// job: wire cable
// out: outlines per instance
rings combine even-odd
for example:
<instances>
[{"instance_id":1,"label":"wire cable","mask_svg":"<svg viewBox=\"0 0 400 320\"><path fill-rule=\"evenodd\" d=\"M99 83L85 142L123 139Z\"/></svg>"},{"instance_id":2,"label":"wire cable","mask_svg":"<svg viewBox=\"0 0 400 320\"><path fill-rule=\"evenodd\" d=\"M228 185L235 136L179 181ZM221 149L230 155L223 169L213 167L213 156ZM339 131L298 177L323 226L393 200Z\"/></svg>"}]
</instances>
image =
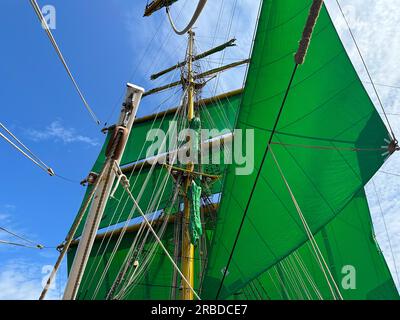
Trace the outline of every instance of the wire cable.
<instances>
[{"instance_id":1,"label":"wire cable","mask_svg":"<svg viewBox=\"0 0 400 320\"><path fill-rule=\"evenodd\" d=\"M380 106L386 119L389 128L393 139L396 140L395 135L384 107L382 101L378 92L375 84L373 80L370 72L357 41L348 21L340 4L339 0L335 0L337 4L349 31L351 37L354 43L362 62L374 91L378 100Z\"/></svg>"},{"instance_id":2,"label":"wire cable","mask_svg":"<svg viewBox=\"0 0 400 320\"><path fill-rule=\"evenodd\" d=\"M10 245L15 246L28 248L33 249L40 249L40 250L44 248L45 247L37 245L35 246L29 245L18 243L2 240L0 240L0 244Z\"/></svg>"},{"instance_id":3,"label":"wire cable","mask_svg":"<svg viewBox=\"0 0 400 320\"><path fill-rule=\"evenodd\" d=\"M26 152L22 149L24 145L19 146L8 138L4 134L0 132L0 137L2 138L12 146L23 155L31 161L40 168L46 172L51 176L54 176L55 174L53 170L42 162L40 159L35 157L29 150L30 149L26 149L25 148Z\"/></svg>"},{"instance_id":4,"label":"wire cable","mask_svg":"<svg viewBox=\"0 0 400 320\"><path fill-rule=\"evenodd\" d=\"M46 32L50 41L63 65L79 95L85 107L90 114L94 121L99 125L100 121L96 115L87 102L72 73L53 35L41 11L39 6L35 0L29 0L32 6L42 25Z\"/></svg>"},{"instance_id":5,"label":"wire cable","mask_svg":"<svg viewBox=\"0 0 400 320\"><path fill-rule=\"evenodd\" d=\"M13 232L5 228L0 226L0 230L9 234L21 240L31 244L35 247L40 249L44 247L43 245L38 244L33 241L28 239Z\"/></svg>"}]
</instances>

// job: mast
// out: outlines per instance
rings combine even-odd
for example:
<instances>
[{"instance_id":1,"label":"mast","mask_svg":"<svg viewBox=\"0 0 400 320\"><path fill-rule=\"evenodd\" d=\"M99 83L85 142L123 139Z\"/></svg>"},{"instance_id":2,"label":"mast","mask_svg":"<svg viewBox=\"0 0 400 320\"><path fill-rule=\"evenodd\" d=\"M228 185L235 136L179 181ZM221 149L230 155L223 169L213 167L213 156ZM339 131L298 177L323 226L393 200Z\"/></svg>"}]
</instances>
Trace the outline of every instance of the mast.
<instances>
[{"instance_id":1,"label":"mast","mask_svg":"<svg viewBox=\"0 0 400 320\"><path fill-rule=\"evenodd\" d=\"M113 184L117 174L116 170L119 168L120 161L126 145L137 111L144 89L128 83L126 99L123 105L118 123L113 130L112 137L107 147L106 156L107 158L100 177L101 177L90 209L71 269L63 298L65 300L74 300L77 294L97 233Z\"/></svg>"},{"instance_id":2,"label":"mast","mask_svg":"<svg viewBox=\"0 0 400 320\"><path fill-rule=\"evenodd\" d=\"M194 171L194 164L190 162L187 166L188 173L185 182L185 186L184 213L183 222L182 229L183 227L182 248L182 273L189 282L192 288L194 287L194 246L191 242L189 230L190 216L190 202L187 195L192 182L192 176L190 173ZM194 32L190 29L188 33L189 37L187 60L188 61L187 68L188 73L187 104L187 108L188 122L190 123L194 117L194 102L195 86L193 74L193 56ZM193 292L184 281L182 284L182 300L193 300Z\"/></svg>"}]
</instances>

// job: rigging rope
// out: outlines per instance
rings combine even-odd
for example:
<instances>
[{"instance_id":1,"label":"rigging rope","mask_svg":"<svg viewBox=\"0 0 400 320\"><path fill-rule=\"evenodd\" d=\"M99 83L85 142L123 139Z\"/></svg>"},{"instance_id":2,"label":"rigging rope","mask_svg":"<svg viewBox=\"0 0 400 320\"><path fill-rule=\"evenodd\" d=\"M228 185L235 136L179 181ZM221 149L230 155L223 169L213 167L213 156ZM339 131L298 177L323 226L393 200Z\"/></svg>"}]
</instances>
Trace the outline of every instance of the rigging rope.
<instances>
[{"instance_id":1,"label":"rigging rope","mask_svg":"<svg viewBox=\"0 0 400 320\"><path fill-rule=\"evenodd\" d=\"M53 35L43 15L39 6L35 0L29 0L35 12L47 34L49 39L64 67L75 88L79 95L85 107L90 114L94 121L99 125L100 121L95 114L87 102L72 73Z\"/></svg>"},{"instance_id":2,"label":"rigging rope","mask_svg":"<svg viewBox=\"0 0 400 320\"><path fill-rule=\"evenodd\" d=\"M364 58L360 48L357 42L354 34L347 19L341 6L339 0L335 0L337 4L349 31L351 37L354 43L363 65L365 69L371 84L378 100L380 106L386 119L389 128L393 139L397 141L393 130L391 124L387 115L381 99L375 84L372 78L371 74Z\"/></svg>"},{"instance_id":3,"label":"rigging rope","mask_svg":"<svg viewBox=\"0 0 400 320\"><path fill-rule=\"evenodd\" d=\"M44 248L43 246L39 245L34 246L30 245L23 244L19 243L12 242L4 240L0 240L0 244L4 244L9 245L23 247L33 249L40 249L40 250Z\"/></svg>"},{"instance_id":4,"label":"rigging rope","mask_svg":"<svg viewBox=\"0 0 400 320\"><path fill-rule=\"evenodd\" d=\"M376 185L374 179L372 179L372 183L374 190L376 194L377 200L385 231L387 238L388 243L392 258L395 272L396 274L397 285L400 285L399 273L398 272L397 265L394 252L393 249L392 243L390 238L387 226L386 220L384 215L382 206L379 194L377 190Z\"/></svg>"},{"instance_id":5,"label":"rigging rope","mask_svg":"<svg viewBox=\"0 0 400 320\"><path fill-rule=\"evenodd\" d=\"M32 244L34 246L28 246L28 247L40 249L43 249L44 247L43 245L35 243L35 242L17 234L5 228L0 226L0 230L1 230L19 239L28 243ZM25 246L27 245L19 244L18 244L10 242L6 244L11 244L21 246ZM6 243L6 240L5 242L4 239L2 243Z\"/></svg>"},{"instance_id":6,"label":"rigging rope","mask_svg":"<svg viewBox=\"0 0 400 320\"><path fill-rule=\"evenodd\" d=\"M174 23L170 14L169 7L166 7L166 10L171 26L176 34L180 35L184 35L186 33L191 29L198 19L202 12L207 2L207 0L199 0L199 2L194 14L192 18L189 23L183 30L179 31L176 27Z\"/></svg>"},{"instance_id":7,"label":"rigging rope","mask_svg":"<svg viewBox=\"0 0 400 320\"><path fill-rule=\"evenodd\" d=\"M51 176L55 175L54 171L41 160L14 135L14 134L1 123L0 122L0 127L2 127L16 142L16 143L7 137L2 133L0 131L0 137L2 138L12 146L23 155L31 161L40 168L46 172Z\"/></svg>"},{"instance_id":8,"label":"rigging rope","mask_svg":"<svg viewBox=\"0 0 400 320\"><path fill-rule=\"evenodd\" d=\"M104 176L102 172L98 177L93 188L89 193L87 198L83 204L70 230L67 235L63 244L62 243L62 248L59 256L56 262L43 290L40 295L39 300L44 300L45 297L60 266L63 259L65 255L68 251L71 244L74 238L76 232L91 202L93 197L96 192L100 182Z\"/></svg>"},{"instance_id":9,"label":"rigging rope","mask_svg":"<svg viewBox=\"0 0 400 320\"><path fill-rule=\"evenodd\" d=\"M311 244L314 251L319 264L332 293L334 298L336 299L336 297L328 278L326 270L329 276L329 277L333 283L336 290L341 300L343 299L340 291L332 274L331 273L329 268L320 250L318 245L308 224L301 210L290 186L279 164L271 147L270 146L270 151L274 161L285 184L288 190L294 204L298 213ZM322 266L321 260L324 264ZM323 266L325 266L326 272Z\"/></svg>"},{"instance_id":10,"label":"rigging rope","mask_svg":"<svg viewBox=\"0 0 400 320\"><path fill-rule=\"evenodd\" d=\"M127 185L123 185L126 191L141 215L148 227L151 232L160 246L161 247L176 270L180 275L184 281L185 281L189 288L191 290L198 300L202 300L200 298L189 282L183 274L180 269L175 262L157 234L148 220L146 216L143 212L140 207Z\"/></svg>"},{"instance_id":11,"label":"rigging rope","mask_svg":"<svg viewBox=\"0 0 400 320\"><path fill-rule=\"evenodd\" d=\"M400 177L400 174L391 173L386 171L380 170L378 172L385 174L394 176L399 177Z\"/></svg>"},{"instance_id":12,"label":"rigging rope","mask_svg":"<svg viewBox=\"0 0 400 320\"><path fill-rule=\"evenodd\" d=\"M349 147L323 146L309 145L299 144L295 144L276 142L271 142L271 145L279 145L287 147L296 147L308 149L330 150L337 151L346 151L357 152L361 152L366 151L364 152L371 151L369 152L385 150L387 149L386 145L385 147L375 148L355 148Z\"/></svg>"},{"instance_id":13,"label":"rigging rope","mask_svg":"<svg viewBox=\"0 0 400 320\"><path fill-rule=\"evenodd\" d=\"M126 219L125 225L124 225L116 243L110 256L109 261L111 261L116 253L122 240L124 236L130 220L131 220L135 212L135 208L133 208ZM138 196L136 201L140 201L150 180L154 170L156 163L153 163L147 175L146 179L141 188ZM139 179L139 177L144 167L141 166L137 175L134 183L132 187L134 189ZM138 162L136 162L131 172L129 179L136 173ZM181 111L186 109L184 108L178 108L175 113L173 120L174 121ZM125 210L125 208L128 203L129 198L127 198L123 207L120 214L120 218L122 214ZM164 148L167 141L166 138L169 134L167 132L167 136L164 138L162 146L160 150ZM143 144L140 154L139 159L141 156L145 150L145 144ZM103 275L107 272L110 265L108 263L105 269L104 267ZM99 247L98 251L96 255L98 255L103 245L104 238ZM105 252L109 245L111 240L111 236L107 242ZM166 114L164 113L160 125L164 122ZM114 212L113 218L116 213L121 203L120 202ZM152 129L156 122L157 117L155 117L152 124ZM101 259L98 264L94 273L96 273L100 265ZM134 243L133 241L132 247L135 246L136 242L139 239L136 237ZM160 177L162 173L161 171L156 183L158 183ZM138 231L138 236L141 236L141 231ZM144 221L141 227L142 231L144 225ZM92 266L88 273L89 274L92 269L93 265ZM123 196L126 192L124 189ZM113 229L112 234L115 233ZM153 191L153 197L154 195L154 189ZM93 277L91 282L93 281L94 277ZM171 130L169 127L168 131Z\"/></svg>"}]
</instances>

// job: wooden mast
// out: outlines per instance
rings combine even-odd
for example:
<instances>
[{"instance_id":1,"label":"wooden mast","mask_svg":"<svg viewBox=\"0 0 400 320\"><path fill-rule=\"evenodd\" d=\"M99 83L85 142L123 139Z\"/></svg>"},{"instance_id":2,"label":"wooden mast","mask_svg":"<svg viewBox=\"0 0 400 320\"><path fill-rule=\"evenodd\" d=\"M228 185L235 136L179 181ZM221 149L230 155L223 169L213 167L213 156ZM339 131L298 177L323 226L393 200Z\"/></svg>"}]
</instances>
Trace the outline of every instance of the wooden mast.
<instances>
[{"instance_id":1,"label":"wooden mast","mask_svg":"<svg viewBox=\"0 0 400 320\"><path fill-rule=\"evenodd\" d=\"M184 186L186 196L184 199L184 214L182 228L183 228L182 245L182 272L183 274L190 284L193 289L194 286L194 247L191 241L189 226L190 218L190 212L191 208L188 196L189 189L192 183L192 174L187 174L186 180ZM191 29L188 33L189 34L188 55L187 59L188 61L187 76L188 80L187 97L187 108L188 106L187 114L189 123L194 119L194 104L195 86L193 74L193 55L194 33ZM186 282L182 282L182 300L193 300L193 293ZM194 164L190 162L187 166L187 170L189 173L194 171Z\"/></svg>"},{"instance_id":2,"label":"wooden mast","mask_svg":"<svg viewBox=\"0 0 400 320\"><path fill-rule=\"evenodd\" d=\"M71 269L64 293L63 300L75 300L82 280L83 276L99 227L110 193L116 177L116 165L119 168L120 161L126 145L128 137L134 122L138 108L144 89L128 83L126 99L121 112L118 124L114 130L114 134L108 145L106 153L107 158L101 173L100 178L84 227Z\"/></svg>"}]
</instances>

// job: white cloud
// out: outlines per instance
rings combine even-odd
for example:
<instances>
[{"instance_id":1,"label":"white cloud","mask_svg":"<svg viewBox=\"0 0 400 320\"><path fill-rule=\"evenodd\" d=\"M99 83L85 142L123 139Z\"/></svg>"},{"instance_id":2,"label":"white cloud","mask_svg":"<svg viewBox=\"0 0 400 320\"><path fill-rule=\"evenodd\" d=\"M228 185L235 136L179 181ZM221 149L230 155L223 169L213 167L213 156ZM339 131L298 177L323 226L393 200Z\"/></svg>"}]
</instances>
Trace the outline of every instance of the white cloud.
<instances>
[{"instance_id":1,"label":"white cloud","mask_svg":"<svg viewBox=\"0 0 400 320\"><path fill-rule=\"evenodd\" d=\"M0 266L0 300L37 300L39 297L42 290L42 284L47 278L49 268L46 266L20 259L18 260L10 260ZM56 281L55 286L48 293L47 299L53 300L60 299L63 289L63 283L59 283Z\"/></svg>"},{"instance_id":2,"label":"white cloud","mask_svg":"<svg viewBox=\"0 0 400 320\"><path fill-rule=\"evenodd\" d=\"M99 144L96 140L89 137L78 134L74 128L67 128L62 125L60 121L54 121L42 131L33 129L28 130L28 135L32 140L37 141L51 140L55 142L62 142L66 144L75 143L84 143L93 146L98 146Z\"/></svg>"}]
</instances>

